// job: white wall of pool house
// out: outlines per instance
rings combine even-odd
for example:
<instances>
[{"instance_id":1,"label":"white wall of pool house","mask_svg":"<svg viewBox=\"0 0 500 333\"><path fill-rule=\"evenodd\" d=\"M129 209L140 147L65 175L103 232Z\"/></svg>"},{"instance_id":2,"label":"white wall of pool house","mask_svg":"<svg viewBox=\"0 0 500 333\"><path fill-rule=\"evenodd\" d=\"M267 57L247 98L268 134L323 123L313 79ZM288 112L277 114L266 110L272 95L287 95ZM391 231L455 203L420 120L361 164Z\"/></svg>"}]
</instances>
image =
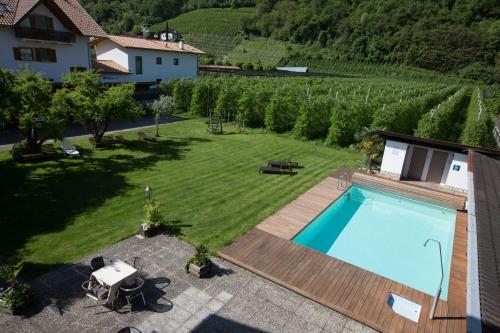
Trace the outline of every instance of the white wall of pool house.
<instances>
[{"instance_id":1,"label":"white wall of pool house","mask_svg":"<svg viewBox=\"0 0 500 333\"><path fill-rule=\"evenodd\" d=\"M397 180L406 179L411 164L414 147L422 148L426 150L426 157L421 176L419 181L427 181L430 165L435 151L441 151L446 153L447 157L439 185L444 187L463 192L467 191L467 155L459 153L442 150L390 140L386 140L383 157L380 170L380 174L385 177Z\"/></svg>"}]
</instances>

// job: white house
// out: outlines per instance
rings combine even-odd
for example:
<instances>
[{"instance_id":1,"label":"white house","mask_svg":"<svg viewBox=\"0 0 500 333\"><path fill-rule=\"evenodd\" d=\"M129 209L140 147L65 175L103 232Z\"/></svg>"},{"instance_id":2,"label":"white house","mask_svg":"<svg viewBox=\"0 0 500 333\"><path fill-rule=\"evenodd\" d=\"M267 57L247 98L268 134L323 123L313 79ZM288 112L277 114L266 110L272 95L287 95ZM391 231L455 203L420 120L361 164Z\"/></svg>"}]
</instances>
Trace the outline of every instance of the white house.
<instances>
[{"instance_id":1,"label":"white house","mask_svg":"<svg viewBox=\"0 0 500 333\"><path fill-rule=\"evenodd\" d=\"M0 0L0 65L17 73L27 65L31 70L42 73L45 78L58 83L63 75L73 69L83 70L91 68L91 60L89 42L90 37L105 37L106 33L102 29L88 14L76 0Z\"/></svg>"},{"instance_id":2,"label":"white house","mask_svg":"<svg viewBox=\"0 0 500 333\"><path fill-rule=\"evenodd\" d=\"M94 68L100 71L104 82L112 83L115 82L134 82L144 84L148 84L157 83L163 80L179 78L196 78L198 69L198 56L204 52L189 45L182 42L173 42L135 37L108 35L107 37L94 40L90 43L95 47L97 59L94 64Z\"/></svg>"}]
</instances>

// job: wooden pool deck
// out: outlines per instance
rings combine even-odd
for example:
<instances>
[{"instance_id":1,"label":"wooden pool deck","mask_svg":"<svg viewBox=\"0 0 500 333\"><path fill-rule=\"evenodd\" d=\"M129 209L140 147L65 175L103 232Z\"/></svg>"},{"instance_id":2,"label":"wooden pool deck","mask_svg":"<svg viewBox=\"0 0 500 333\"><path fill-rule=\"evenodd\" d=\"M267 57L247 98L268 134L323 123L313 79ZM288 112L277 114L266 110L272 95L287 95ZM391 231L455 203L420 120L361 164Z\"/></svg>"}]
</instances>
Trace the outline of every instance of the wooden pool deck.
<instances>
[{"instance_id":1,"label":"wooden pool deck","mask_svg":"<svg viewBox=\"0 0 500 333\"><path fill-rule=\"evenodd\" d=\"M330 204L345 191L337 189L338 181L334 176L327 178L222 250L218 255L232 262L251 271L382 332L466 332L466 285L467 213L457 212L454 243L448 295L448 301L439 301L435 320L428 319L433 297L401 284L311 249L294 243L290 240ZM423 306L418 324L394 313L386 303L389 292L402 296Z\"/></svg>"}]
</instances>

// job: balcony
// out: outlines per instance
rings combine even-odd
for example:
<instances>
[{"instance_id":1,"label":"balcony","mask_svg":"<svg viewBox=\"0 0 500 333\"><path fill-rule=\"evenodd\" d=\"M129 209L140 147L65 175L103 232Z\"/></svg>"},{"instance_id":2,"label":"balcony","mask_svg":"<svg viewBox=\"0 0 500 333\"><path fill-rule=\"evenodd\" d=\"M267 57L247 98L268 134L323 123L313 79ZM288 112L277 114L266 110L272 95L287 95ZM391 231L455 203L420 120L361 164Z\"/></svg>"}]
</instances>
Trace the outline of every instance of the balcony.
<instances>
[{"instance_id":1,"label":"balcony","mask_svg":"<svg viewBox=\"0 0 500 333\"><path fill-rule=\"evenodd\" d=\"M17 38L33 39L37 40L52 41L66 43L71 43L75 42L75 34L71 32L54 31L42 29L38 29L26 27L14 27L16 39Z\"/></svg>"}]
</instances>

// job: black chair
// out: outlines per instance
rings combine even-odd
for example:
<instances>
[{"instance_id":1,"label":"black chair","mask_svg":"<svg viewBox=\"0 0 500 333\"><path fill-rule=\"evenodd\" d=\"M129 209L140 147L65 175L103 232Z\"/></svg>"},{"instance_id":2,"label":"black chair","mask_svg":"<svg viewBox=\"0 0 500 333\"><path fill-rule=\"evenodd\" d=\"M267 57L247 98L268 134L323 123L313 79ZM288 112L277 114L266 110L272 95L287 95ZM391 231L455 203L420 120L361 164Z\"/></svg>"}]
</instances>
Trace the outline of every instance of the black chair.
<instances>
[{"instance_id":1,"label":"black chair","mask_svg":"<svg viewBox=\"0 0 500 333\"><path fill-rule=\"evenodd\" d=\"M97 270L113 263L115 261L111 259L101 256L97 257L96 257L91 260L90 264L92 271L96 271Z\"/></svg>"},{"instance_id":2,"label":"black chair","mask_svg":"<svg viewBox=\"0 0 500 333\"><path fill-rule=\"evenodd\" d=\"M143 333L140 330L134 327L125 327L121 329L116 333Z\"/></svg>"},{"instance_id":3,"label":"black chair","mask_svg":"<svg viewBox=\"0 0 500 333\"><path fill-rule=\"evenodd\" d=\"M144 298L143 290L145 281L144 280L140 278L136 278L135 284L132 286L128 286L120 287L120 295L121 295L125 296L127 303L130 307L130 311L132 306L132 305L131 301L135 298L139 296L141 296L143 301L143 304L146 305L145 296Z\"/></svg>"},{"instance_id":4,"label":"black chair","mask_svg":"<svg viewBox=\"0 0 500 333\"><path fill-rule=\"evenodd\" d=\"M141 277L142 277L142 271L144 263L144 260L140 257L131 257L129 261L128 261L138 272L138 276Z\"/></svg>"}]
</instances>

